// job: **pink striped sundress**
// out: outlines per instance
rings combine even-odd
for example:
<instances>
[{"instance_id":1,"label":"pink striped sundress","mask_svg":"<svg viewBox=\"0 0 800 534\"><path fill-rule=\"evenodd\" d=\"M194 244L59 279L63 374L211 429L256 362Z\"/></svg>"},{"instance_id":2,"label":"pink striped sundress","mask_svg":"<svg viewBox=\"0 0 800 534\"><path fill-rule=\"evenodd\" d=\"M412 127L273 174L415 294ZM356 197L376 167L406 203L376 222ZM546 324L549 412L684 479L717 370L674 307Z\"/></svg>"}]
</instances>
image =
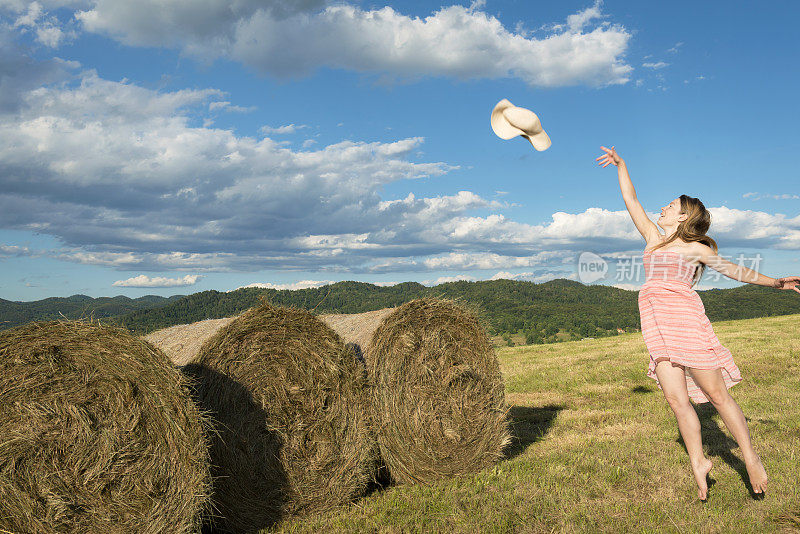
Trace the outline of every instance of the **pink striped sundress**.
<instances>
[{"instance_id":1,"label":"pink striped sundress","mask_svg":"<svg viewBox=\"0 0 800 534\"><path fill-rule=\"evenodd\" d=\"M696 291L690 286L697 267L684 259L680 253L673 251L644 251L643 264L645 271L645 281L639 291L638 300L641 322L641 329L650 357L647 375L655 380L660 389L655 371L656 363L667 359L677 366L700 369L720 369L727 389L741 381L741 374L733 360L731 352L720 343L706 315L703 303ZM689 398L696 403L704 403L710 401L686 371L685 375Z\"/></svg>"}]
</instances>

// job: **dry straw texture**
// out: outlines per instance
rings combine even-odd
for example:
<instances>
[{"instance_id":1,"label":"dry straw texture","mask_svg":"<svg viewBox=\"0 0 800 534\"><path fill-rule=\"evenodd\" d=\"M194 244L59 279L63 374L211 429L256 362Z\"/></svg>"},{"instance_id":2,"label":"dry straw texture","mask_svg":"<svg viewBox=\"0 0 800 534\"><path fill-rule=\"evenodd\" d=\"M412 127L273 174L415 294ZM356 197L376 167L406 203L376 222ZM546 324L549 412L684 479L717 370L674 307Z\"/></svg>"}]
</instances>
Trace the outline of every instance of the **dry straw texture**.
<instances>
[{"instance_id":1,"label":"dry straw texture","mask_svg":"<svg viewBox=\"0 0 800 534\"><path fill-rule=\"evenodd\" d=\"M229 317L218 319L209 319L189 324L177 325L150 333L142 337L163 351L177 367L187 365L196 359L202 344L237 317ZM354 344L359 351L367 346L374 331L380 322L388 313L392 312L395 308L388 308L375 311L353 314L325 314L317 316L335 331L345 342Z\"/></svg>"},{"instance_id":2,"label":"dry straw texture","mask_svg":"<svg viewBox=\"0 0 800 534\"><path fill-rule=\"evenodd\" d=\"M478 471L502 459L504 447L510 442L504 387L497 359L488 336L471 313L453 301L434 299L418 299L402 305L384 319L374 333L366 352L368 374L374 385L372 402L381 457L395 482L428 483L455 475Z\"/></svg>"},{"instance_id":3,"label":"dry straw texture","mask_svg":"<svg viewBox=\"0 0 800 534\"><path fill-rule=\"evenodd\" d=\"M387 308L379 310L355 314L333 314L321 315L320 318L338 334L342 338L344 342L353 347L359 355L363 355L368 348L373 334L384 318L393 312L396 308Z\"/></svg>"},{"instance_id":4,"label":"dry straw texture","mask_svg":"<svg viewBox=\"0 0 800 534\"><path fill-rule=\"evenodd\" d=\"M210 484L207 444L204 439L202 421L185 388L185 382L163 353L124 330L79 322L33 323L0 333L0 530L30 533L78 532L95 533L187 533L199 531L201 514L206 503Z\"/></svg>"},{"instance_id":5,"label":"dry straw texture","mask_svg":"<svg viewBox=\"0 0 800 534\"><path fill-rule=\"evenodd\" d=\"M230 323L235 317L218 319L209 319L190 324L173 326L153 332L142 337L162 350L172 361L176 366L182 366L190 363L197 355L204 342L222 328Z\"/></svg>"},{"instance_id":6,"label":"dry straw texture","mask_svg":"<svg viewBox=\"0 0 800 534\"><path fill-rule=\"evenodd\" d=\"M215 419L218 432L211 445L214 481L214 500L220 515L212 520L216 527L233 532L253 532L276 523L284 516L333 508L364 494L374 475L376 456L366 409L366 377L363 365L330 328L306 311L264 305L249 311L220 330L204 344L197 358L182 370L196 380L196 400Z\"/></svg>"}]
</instances>

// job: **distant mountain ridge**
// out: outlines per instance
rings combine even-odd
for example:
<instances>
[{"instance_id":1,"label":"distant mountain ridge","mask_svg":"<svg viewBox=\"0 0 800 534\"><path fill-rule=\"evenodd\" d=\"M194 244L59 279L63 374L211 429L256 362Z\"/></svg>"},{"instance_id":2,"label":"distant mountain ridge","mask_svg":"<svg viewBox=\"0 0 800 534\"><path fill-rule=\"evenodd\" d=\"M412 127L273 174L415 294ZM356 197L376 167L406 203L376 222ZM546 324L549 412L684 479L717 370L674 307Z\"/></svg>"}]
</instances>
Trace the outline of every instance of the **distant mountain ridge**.
<instances>
[{"instance_id":1,"label":"distant mountain ridge","mask_svg":"<svg viewBox=\"0 0 800 534\"><path fill-rule=\"evenodd\" d=\"M65 319L76 319L84 317L105 318L122 316L138 310L156 308L184 298L184 294L168 297L149 295L134 299L124 296L94 298L84 295L77 294L69 297L52 297L36 301L26 302L19 302L0 299L0 329L4 329L34 321Z\"/></svg>"},{"instance_id":2,"label":"distant mountain ridge","mask_svg":"<svg viewBox=\"0 0 800 534\"><path fill-rule=\"evenodd\" d=\"M345 281L317 288L286 290L243 288L231 292L205 291L183 296L164 297L148 296L135 299L124 297L103 297L95 299L81 295L23 303L0 300L0 327L6 328L29 321L87 316L108 319L141 334L175 325L236 315L259 303L262 298L274 304L302 308L318 313L357 313L396 306L419 297L440 297L456 299L474 310L492 335L524 334L527 343L542 343L586 337L602 337L640 329L638 306L638 292L601 285L585 285L574 280L558 279L543 283L503 280L470 282L466 281L451 282L432 287L413 282L386 287L361 282ZM735 288L698 291L711 321L752 318L800 313L800 299L793 291L781 291L759 286L747 285Z\"/></svg>"}]
</instances>

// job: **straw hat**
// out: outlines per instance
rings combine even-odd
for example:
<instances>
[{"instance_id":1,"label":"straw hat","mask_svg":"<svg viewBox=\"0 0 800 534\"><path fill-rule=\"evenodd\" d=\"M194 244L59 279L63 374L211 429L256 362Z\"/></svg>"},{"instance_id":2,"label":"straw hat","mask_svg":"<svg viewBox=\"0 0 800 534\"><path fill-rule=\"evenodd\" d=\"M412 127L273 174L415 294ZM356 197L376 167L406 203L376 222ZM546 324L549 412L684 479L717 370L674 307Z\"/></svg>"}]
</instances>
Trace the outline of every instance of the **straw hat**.
<instances>
[{"instance_id":1,"label":"straw hat","mask_svg":"<svg viewBox=\"0 0 800 534\"><path fill-rule=\"evenodd\" d=\"M551 146L551 140L542 127L539 119L536 114L527 109L515 106L506 99L502 99L494 108L491 115L491 125L494 133L503 139L509 139L521 135L528 139L537 151L543 151Z\"/></svg>"}]
</instances>

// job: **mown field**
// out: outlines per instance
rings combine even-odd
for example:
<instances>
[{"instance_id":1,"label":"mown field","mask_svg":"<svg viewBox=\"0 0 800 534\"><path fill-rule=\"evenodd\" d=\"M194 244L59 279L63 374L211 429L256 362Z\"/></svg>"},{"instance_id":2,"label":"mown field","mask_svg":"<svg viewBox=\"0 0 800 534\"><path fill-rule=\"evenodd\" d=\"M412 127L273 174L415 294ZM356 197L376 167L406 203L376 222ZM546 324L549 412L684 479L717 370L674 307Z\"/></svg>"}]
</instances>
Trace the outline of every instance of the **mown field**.
<instances>
[{"instance_id":1,"label":"mown field","mask_svg":"<svg viewBox=\"0 0 800 534\"><path fill-rule=\"evenodd\" d=\"M706 450L714 465L708 502L699 503L687 458L673 416L655 383L645 375L648 355L640 332L600 339L499 349L498 354L506 383L507 401L512 407L515 441L503 462L479 473L443 481L431 487L397 486L376 490L350 506L318 516L288 519L272 528L273 532L627 532L800 532L800 338L796 333L800 314L768 318L718 322L712 324L722 343L731 350L744 378L731 392L749 420L752 438L771 479L764 500L752 499L740 452L713 408L698 406Z\"/></svg>"}]
</instances>

